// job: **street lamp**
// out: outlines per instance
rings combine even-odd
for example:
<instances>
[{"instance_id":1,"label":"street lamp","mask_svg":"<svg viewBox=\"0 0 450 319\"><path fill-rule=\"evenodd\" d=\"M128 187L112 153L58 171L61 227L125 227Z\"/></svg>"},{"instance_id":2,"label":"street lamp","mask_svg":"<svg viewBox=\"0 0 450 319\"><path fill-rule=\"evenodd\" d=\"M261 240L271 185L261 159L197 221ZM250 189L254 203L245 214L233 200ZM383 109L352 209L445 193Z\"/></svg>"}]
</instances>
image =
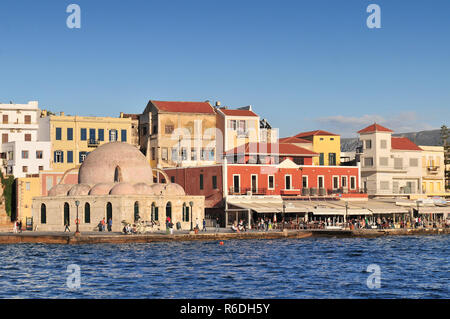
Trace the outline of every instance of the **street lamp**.
<instances>
[{"instance_id":1,"label":"street lamp","mask_svg":"<svg viewBox=\"0 0 450 319\"><path fill-rule=\"evenodd\" d=\"M193 213L192 208L194 203L192 202L194 201L190 201L189 203L190 207L191 219L190 217L191 225L190 231L193 231Z\"/></svg>"},{"instance_id":2,"label":"street lamp","mask_svg":"<svg viewBox=\"0 0 450 319\"><path fill-rule=\"evenodd\" d=\"M79 219L78 208L80 203L79 200L76 200L75 203L77 210L76 225L76 230L75 235L80 235L79 226Z\"/></svg>"}]
</instances>

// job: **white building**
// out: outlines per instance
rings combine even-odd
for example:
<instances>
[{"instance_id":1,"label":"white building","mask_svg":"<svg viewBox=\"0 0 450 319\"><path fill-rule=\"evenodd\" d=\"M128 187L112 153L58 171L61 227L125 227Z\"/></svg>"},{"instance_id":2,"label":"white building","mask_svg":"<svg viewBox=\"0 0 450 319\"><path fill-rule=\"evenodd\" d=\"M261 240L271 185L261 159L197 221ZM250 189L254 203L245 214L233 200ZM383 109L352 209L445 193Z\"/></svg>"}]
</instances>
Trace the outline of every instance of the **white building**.
<instances>
[{"instance_id":1,"label":"white building","mask_svg":"<svg viewBox=\"0 0 450 319\"><path fill-rule=\"evenodd\" d=\"M38 136L40 112L37 101L31 101L26 104L0 104L0 133L2 137L2 142L0 148L3 161L2 169L8 174L12 174L17 178L32 174L38 174L40 170L45 170L49 169L50 161L50 142L38 142Z\"/></svg>"},{"instance_id":2,"label":"white building","mask_svg":"<svg viewBox=\"0 0 450 319\"><path fill-rule=\"evenodd\" d=\"M377 124L373 124L359 131L360 137L363 147L361 157L361 177L362 187L366 189L369 195L417 194L422 193L422 167L421 162L423 150L407 138L391 136L393 131Z\"/></svg>"}]
</instances>

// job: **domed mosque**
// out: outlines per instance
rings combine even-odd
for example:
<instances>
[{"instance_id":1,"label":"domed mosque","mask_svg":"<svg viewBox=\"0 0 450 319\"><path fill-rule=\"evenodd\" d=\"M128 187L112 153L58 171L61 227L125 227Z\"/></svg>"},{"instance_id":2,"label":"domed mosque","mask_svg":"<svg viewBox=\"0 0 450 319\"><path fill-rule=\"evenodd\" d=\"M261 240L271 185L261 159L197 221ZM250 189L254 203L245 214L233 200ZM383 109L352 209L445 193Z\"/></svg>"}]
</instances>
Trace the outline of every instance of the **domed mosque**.
<instances>
[{"instance_id":1,"label":"domed mosque","mask_svg":"<svg viewBox=\"0 0 450 319\"><path fill-rule=\"evenodd\" d=\"M175 226L179 221L182 229L190 229L190 219L204 219L204 196L188 196L180 185L170 182L168 177L162 170L152 169L145 156L133 145L121 142L111 142L100 146L87 156L79 169L78 178L78 184L64 184L65 177L71 170L66 172L59 183L49 190L48 196L34 197L32 207L33 221L38 225L38 229L44 231L63 231L67 221L74 232L78 202L79 231L92 231L97 229L97 225L103 218L107 221L112 219L112 231L121 231L123 227L122 221L133 223L139 221L153 221L160 224L160 228L164 230L166 218L170 217ZM153 183L154 175L157 171L165 176L166 183Z\"/></svg>"}]
</instances>

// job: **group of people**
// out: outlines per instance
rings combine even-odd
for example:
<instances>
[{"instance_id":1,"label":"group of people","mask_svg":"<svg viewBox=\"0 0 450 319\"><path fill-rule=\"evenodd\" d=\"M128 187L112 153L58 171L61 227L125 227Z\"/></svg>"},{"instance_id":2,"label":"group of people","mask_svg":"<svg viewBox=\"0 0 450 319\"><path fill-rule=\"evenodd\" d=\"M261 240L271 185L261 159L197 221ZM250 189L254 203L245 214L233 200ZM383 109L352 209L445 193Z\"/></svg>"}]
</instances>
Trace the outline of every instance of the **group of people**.
<instances>
[{"instance_id":1,"label":"group of people","mask_svg":"<svg viewBox=\"0 0 450 319\"><path fill-rule=\"evenodd\" d=\"M111 232L112 230L112 219L110 218L107 223L104 217L99 223L97 226L99 231L101 232L101 231L105 232L107 227L108 232Z\"/></svg>"},{"instance_id":2,"label":"group of people","mask_svg":"<svg viewBox=\"0 0 450 319\"><path fill-rule=\"evenodd\" d=\"M247 231L248 228L246 223L241 219L239 222L239 223L235 220L232 226L231 225L231 230L235 232L243 232Z\"/></svg>"},{"instance_id":3,"label":"group of people","mask_svg":"<svg viewBox=\"0 0 450 319\"><path fill-rule=\"evenodd\" d=\"M137 233L137 229L135 224L131 225L132 224L126 224L123 229L123 233L126 234L135 234Z\"/></svg>"},{"instance_id":4,"label":"group of people","mask_svg":"<svg viewBox=\"0 0 450 319\"><path fill-rule=\"evenodd\" d=\"M20 221L16 219L14 222L13 227L13 233L22 233L22 220L20 220Z\"/></svg>"}]
</instances>

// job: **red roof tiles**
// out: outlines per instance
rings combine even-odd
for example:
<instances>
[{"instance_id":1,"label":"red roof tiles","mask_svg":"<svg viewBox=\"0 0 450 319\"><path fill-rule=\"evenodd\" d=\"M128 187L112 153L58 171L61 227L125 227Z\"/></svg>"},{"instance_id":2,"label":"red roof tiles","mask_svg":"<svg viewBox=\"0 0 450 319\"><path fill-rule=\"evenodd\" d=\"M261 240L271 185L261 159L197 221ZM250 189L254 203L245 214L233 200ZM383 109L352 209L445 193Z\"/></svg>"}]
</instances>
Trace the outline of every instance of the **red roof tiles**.
<instances>
[{"instance_id":1,"label":"red roof tiles","mask_svg":"<svg viewBox=\"0 0 450 319\"><path fill-rule=\"evenodd\" d=\"M214 108L207 102L195 102L173 101L159 101L151 100L150 103L152 103L158 110L166 112L185 113L196 113L215 114Z\"/></svg>"},{"instance_id":2,"label":"red roof tiles","mask_svg":"<svg viewBox=\"0 0 450 319\"><path fill-rule=\"evenodd\" d=\"M293 136L292 137L288 137L282 138L279 139L279 143L306 143L311 144L312 142L312 141L300 138Z\"/></svg>"},{"instance_id":3,"label":"red roof tiles","mask_svg":"<svg viewBox=\"0 0 450 319\"><path fill-rule=\"evenodd\" d=\"M337 134L332 133L322 130L314 130L316 131L303 132L296 135L293 137L297 137L301 138L313 136L319 135L324 136L340 136Z\"/></svg>"},{"instance_id":4,"label":"red roof tiles","mask_svg":"<svg viewBox=\"0 0 450 319\"><path fill-rule=\"evenodd\" d=\"M285 143L273 144L275 143L247 143L243 146L237 147L233 149L226 152L228 154L235 154L239 153L250 154L275 154L284 155L303 156L310 157L314 156L318 156L318 154L309 150L308 149L291 144Z\"/></svg>"},{"instance_id":5,"label":"red roof tiles","mask_svg":"<svg viewBox=\"0 0 450 319\"><path fill-rule=\"evenodd\" d=\"M259 116L256 114L252 111L248 110L230 109L220 108L219 110L227 116Z\"/></svg>"},{"instance_id":6,"label":"red roof tiles","mask_svg":"<svg viewBox=\"0 0 450 319\"><path fill-rule=\"evenodd\" d=\"M406 137L392 137L391 140L391 148L395 150L413 150L422 151L422 149Z\"/></svg>"},{"instance_id":7,"label":"red roof tiles","mask_svg":"<svg viewBox=\"0 0 450 319\"><path fill-rule=\"evenodd\" d=\"M383 132L393 132L393 131L389 129L378 124L375 123L371 125L357 132L357 133L361 134L362 133Z\"/></svg>"}]
</instances>

